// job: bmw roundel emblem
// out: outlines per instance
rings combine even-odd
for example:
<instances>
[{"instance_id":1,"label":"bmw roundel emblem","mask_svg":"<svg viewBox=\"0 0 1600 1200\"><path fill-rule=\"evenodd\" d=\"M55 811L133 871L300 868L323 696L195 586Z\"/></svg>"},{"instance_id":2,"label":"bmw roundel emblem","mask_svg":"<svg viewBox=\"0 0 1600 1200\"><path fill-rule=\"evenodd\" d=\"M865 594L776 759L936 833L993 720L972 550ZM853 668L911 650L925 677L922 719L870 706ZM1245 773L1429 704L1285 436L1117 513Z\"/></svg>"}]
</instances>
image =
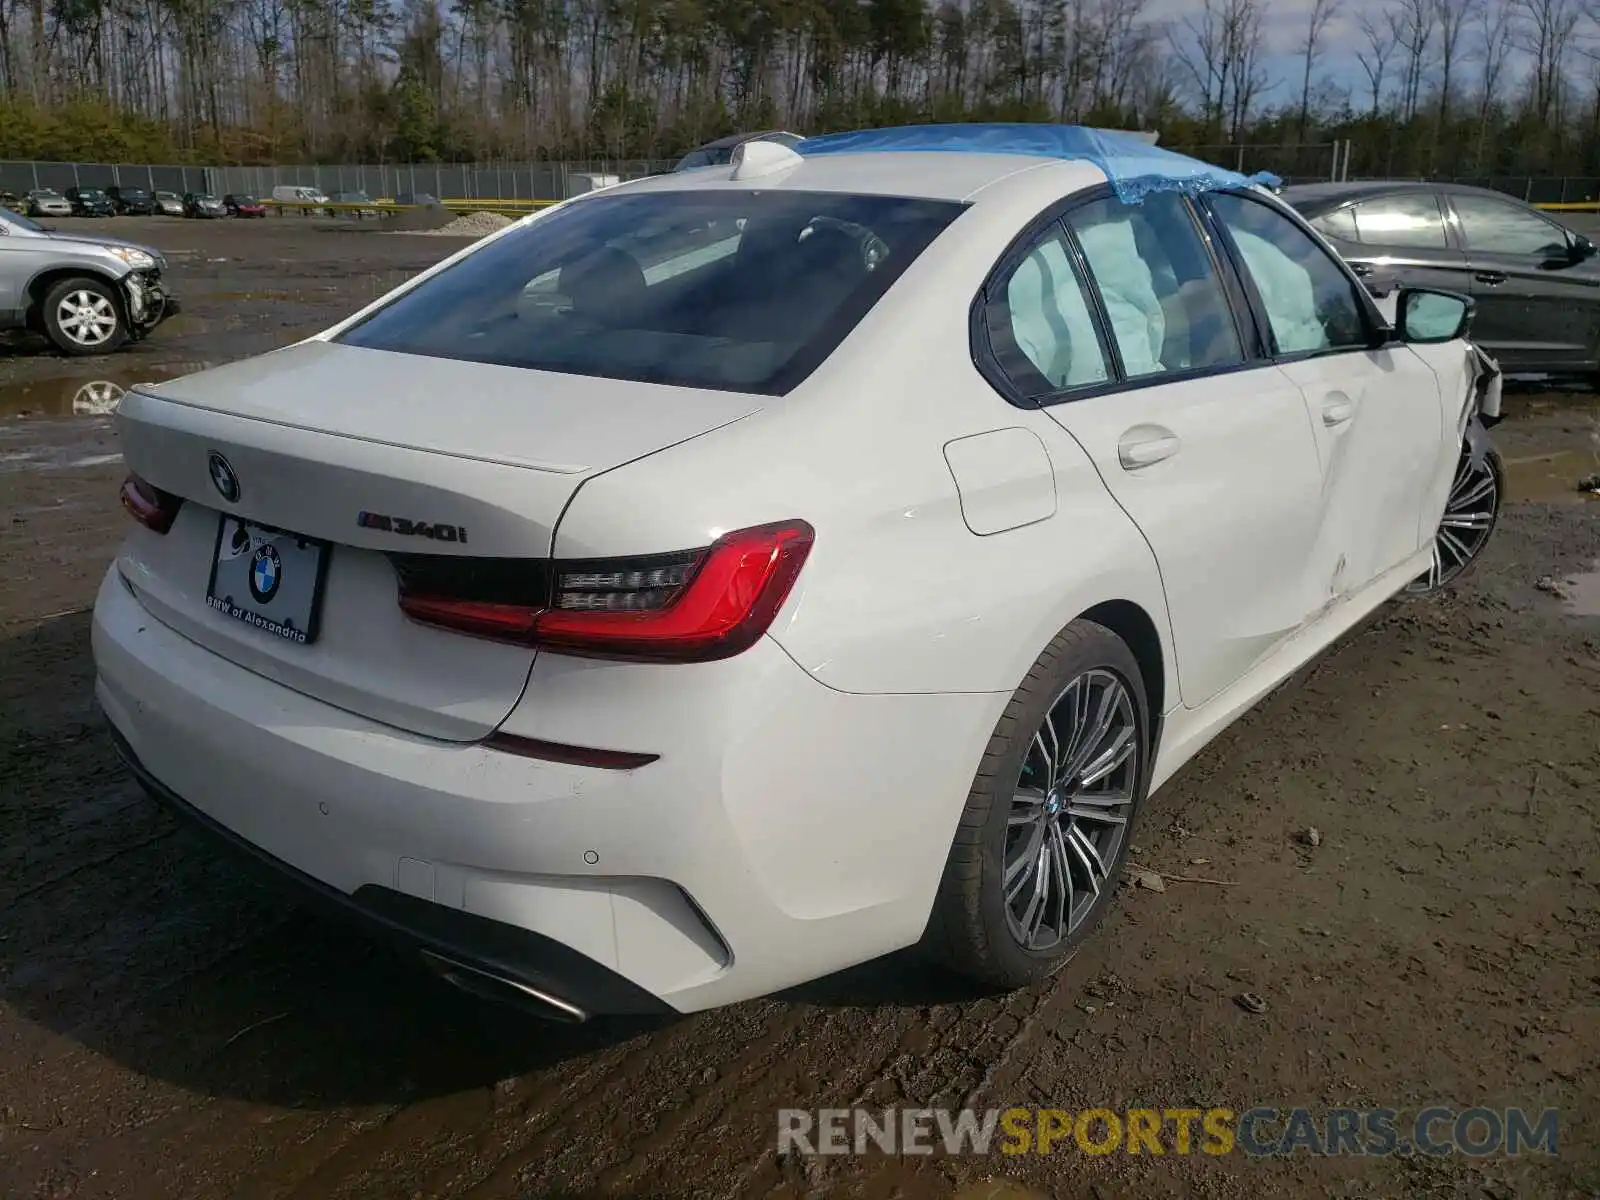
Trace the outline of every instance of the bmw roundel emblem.
<instances>
[{"instance_id":1,"label":"bmw roundel emblem","mask_svg":"<svg viewBox=\"0 0 1600 1200\"><path fill-rule=\"evenodd\" d=\"M220 495L230 503L237 502L240 495L240 487L238 478L228 461L219 453L214 451L209 454L208 467L211 480Z\"/></svg>"},{"instance_id":2,"label":"bmw roundel emblem","mask_svg":"<svg viewBox=\"0 0 1600 1200\"><path fill-rule=\"evenodd\" d=\"M252 558L249 576L249 588L254 598L261 603L269 602L278 590L281 582L281 559L275 547L269 544L259 548Z\"/></svg>"}]
</instances>

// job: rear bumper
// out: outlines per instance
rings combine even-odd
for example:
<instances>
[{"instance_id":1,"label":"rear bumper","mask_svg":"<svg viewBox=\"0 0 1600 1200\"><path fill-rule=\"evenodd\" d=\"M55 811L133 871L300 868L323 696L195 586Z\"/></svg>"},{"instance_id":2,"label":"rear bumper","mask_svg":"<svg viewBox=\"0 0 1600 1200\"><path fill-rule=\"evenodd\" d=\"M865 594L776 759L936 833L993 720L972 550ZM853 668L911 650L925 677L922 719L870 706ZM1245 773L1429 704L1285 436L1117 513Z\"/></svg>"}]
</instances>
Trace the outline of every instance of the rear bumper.
<instances>
[{"instance_id":1,"label":"rear bumper","mask_svg":"<svg viewBox=\"0 0 1600 1200\"><path fill-rule=\"evenodd\" d=\"M294 880L471 970L487 970L591 1012L695 1011L770 993L913 944L922 934L972 775L1006 698L987 694L851 696L819 685L769 639L723 663L650 667L538 656L525 696L501 727L507 732L558 743L661 753L661 760L634 770L611 770L523 758L472 743L441 741L388 727L314 699L237 666L169 629L144 609L113 566L101 586L93 627L97 698L147 787Z\"/></svg>"},{"instance_id":2,"label":"rear bumper","mask_svg":"<svg viewBox=\"0 0 1600 1200\"><path fill-rule=\"evenodd\" d=\"M672 1015L671 1007L625 978L549 937L433 903L377 884L364 885L350 895L332 888L254 845L174 793L144 767L125 737L113 727L111 737L119 758L152 797L207 837L216 848L256 875L284 887L299 903L314 907L422 954L431 964L470 989L552 1019L583 1020L592 1015Z\"/></svg>"}]
</instances>

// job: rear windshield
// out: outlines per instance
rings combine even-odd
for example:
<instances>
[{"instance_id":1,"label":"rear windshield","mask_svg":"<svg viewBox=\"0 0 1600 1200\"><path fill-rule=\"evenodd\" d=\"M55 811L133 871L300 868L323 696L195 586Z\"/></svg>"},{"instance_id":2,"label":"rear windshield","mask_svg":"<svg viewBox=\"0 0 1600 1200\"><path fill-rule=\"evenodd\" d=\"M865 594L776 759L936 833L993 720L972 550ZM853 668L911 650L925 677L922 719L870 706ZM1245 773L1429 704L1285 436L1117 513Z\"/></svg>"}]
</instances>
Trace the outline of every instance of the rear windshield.
<instances>
[{"instance_id":1,"label":"rear windshield","mask_svg":"<svg viewBox=\"0 0 1600 1200\"><path fill-rule=\"evenodd\" d=\"M343 334L338 341L362 347L576 374L767 394L786 392L818 366L928 244L964 210L959 203L893 197L777 191L669 191L593 197L559 209L503 236L418 286Z\"/></svg>"}]
</instances>

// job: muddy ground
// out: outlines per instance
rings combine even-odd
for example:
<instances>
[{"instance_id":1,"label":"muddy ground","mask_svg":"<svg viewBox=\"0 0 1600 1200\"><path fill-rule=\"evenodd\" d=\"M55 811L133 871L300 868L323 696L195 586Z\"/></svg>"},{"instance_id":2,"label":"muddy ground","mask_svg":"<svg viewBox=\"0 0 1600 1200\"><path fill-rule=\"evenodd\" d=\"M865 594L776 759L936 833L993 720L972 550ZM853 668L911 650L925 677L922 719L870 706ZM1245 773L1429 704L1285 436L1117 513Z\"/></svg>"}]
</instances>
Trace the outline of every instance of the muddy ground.
<instances>
[{"instance_id":1,"label":"muddy ground","mask_svg":"<svg viewBox=\"0 0 1600 1200\"><path fill-rule=\"evenodd\" d=\"M414 964L295 909L241 876L144 798L116 763L92 705L87 606L119 532L117 448L104 412L127 383L265 350L318 327L460 244L430 238L323 232L297 224L156 222L134 226L170 253L187 314L142 345L108 359L72 363L30 345L0 345L0 1197L216 1198L980 1196L1130 1197L1596 1197L1600 1187L1600 511L1572 486L1600 466L1600 406L1582 394L1519 393L1495 436L1510 461L1514 502L1478 571L1443 599L1395 605L1233 728L1155 797L1136 840L1141 864L1194 881L1129 892L1076 960L1050 986L1007 997L983 996L903 956L780 997L658 1025L537 1026L444 988ZM1238 1155L783 1159L774 1153L777 1108L852 1105L1379 1106L1410 1110L1431 1103L1562 1110L1558 1158L1248 1160ZM1246 990L1267 1000L1264 1013L1235 1003Z\"/></svg>"}]
</instances>

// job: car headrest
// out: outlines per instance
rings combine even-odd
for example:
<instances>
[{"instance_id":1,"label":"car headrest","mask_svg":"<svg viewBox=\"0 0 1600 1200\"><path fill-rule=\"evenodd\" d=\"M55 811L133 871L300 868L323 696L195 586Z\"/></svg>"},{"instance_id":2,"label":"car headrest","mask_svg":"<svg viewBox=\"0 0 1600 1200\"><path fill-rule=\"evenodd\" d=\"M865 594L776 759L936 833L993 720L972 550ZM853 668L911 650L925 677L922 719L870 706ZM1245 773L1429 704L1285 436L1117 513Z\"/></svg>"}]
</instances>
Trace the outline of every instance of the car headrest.
<instances>
[{"instance_id":1,"label":"car headrest","mask_svg":"<svg viewBox=\"0 0 1600 1200\"><path fill-rule=\"evenodd\" d=\"M573 310L583 315L601 317L627 311L642 299L647 285L642 268L632 256L614 247L604 247L562 268L558 283L559 291L570 299Z\"/></svg>"}]
</instances>

